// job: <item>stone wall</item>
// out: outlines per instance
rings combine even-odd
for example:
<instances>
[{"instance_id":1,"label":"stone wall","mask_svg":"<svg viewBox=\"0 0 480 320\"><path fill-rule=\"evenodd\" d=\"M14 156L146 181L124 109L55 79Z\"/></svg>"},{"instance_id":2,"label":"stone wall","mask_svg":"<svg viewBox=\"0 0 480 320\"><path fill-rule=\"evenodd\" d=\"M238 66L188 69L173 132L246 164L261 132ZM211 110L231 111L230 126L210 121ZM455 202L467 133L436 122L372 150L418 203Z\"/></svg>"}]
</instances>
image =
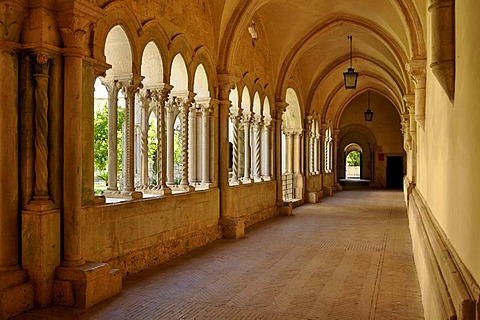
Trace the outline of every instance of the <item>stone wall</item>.
<instances>
[{"instance_id":1,"label":"stone wall","mask_svg":"<svg viewBox=\"0 0 480 320\"><path fill-rule=\"evenodd\" d=\"M162 198L152 198L123 203L84 208L86 229L83 235L83 247L86 260L107 262L112 266L119 269L123 276L157 265L179 255L221 238L221 229L218 224L220 214L218 205L220 193L218 189L190 193L178 194Z\"/></svg>"},{"instance_id":2,"label":"stone wall","mask_svg":"<svg viewBox=\"0 0 480 320\"><path fill-rule=\"evenodd\" d=\"M243 218L245 222L245 227L249 226L276 215L277 214L276 201L276 181L267 181L263 182L229 187L222 195L222 217L231 218Z\"/></svg>"}]
</instances>

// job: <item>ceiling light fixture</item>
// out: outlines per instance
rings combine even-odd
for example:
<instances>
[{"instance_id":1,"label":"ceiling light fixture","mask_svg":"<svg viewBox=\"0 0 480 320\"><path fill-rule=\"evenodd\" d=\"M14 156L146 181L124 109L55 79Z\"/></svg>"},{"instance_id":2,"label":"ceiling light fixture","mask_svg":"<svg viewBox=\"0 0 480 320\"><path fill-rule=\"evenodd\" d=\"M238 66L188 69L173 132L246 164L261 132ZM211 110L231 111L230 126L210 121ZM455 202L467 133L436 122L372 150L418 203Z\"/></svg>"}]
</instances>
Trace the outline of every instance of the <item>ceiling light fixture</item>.
<instances>
[{"instance_id":1,"label":"ceiling light fixture","mask_svg":"<svg viewBox=\"0 0 480 320\"><path fill-rule=\"evenodd\" d=\"M343 73L344 77L345 87L345 89L356 89L358 74L358 72L355 72L354 68L352 66L352 44L353 36L349 35L348 38L350 42L350 66L348 69L348 71Z\"/></svg>"},{"instance_id":2,"label":"ceiling light fixture","mask_svg":"<svg viewBox=\"0 0 480 320\"><path fill-rule=\"evenodd\" d=\"M365 121L370 122L373 120L373 112L370 108L370 89L368 92L368 105L367 109L364 113Z\"/></svg>"}]
</instances>

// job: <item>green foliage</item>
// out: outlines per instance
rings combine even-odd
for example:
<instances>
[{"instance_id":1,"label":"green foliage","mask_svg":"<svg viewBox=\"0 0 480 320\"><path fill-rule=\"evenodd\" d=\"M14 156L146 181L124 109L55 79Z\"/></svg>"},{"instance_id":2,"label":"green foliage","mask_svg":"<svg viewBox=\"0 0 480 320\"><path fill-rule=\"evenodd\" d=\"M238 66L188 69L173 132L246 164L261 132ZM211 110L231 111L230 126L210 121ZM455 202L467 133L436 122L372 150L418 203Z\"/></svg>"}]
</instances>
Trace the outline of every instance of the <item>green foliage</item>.
<instances>
[{"instance_id":1,"label":"green foliage","mask_svg":"<svg viewBox=\"0 0 480 320\"><path fill-rule=\"evenodd\" d=\"M350 166L360 166L360 152L356 151L351 151L347 156L347 164Z\"/></svg>"},{"instance_id":2,"label":"green foliage","mask_svg":"<svg viewBox=\"0 0 480 320\"><path fill-rule=\"evenodd\" d=\"M105 105L95 112L94 119L94 165L95 171L100 172L107 170L108 158L108 109L105 103ZM122 127L125 117L125 109L119 106L118 111L117 153L118 170L120 171L122 167L122 156L123 152L122 143Z\"/></svg>"},{"instance_id":3,"label":"green foliage","mask_svg":"<svg viewBox=\"0 0 480 320\"><path fill-rule=\"evenodd\" d=\"M149 163L151 163L153 169L152 176L155 177L157 172L157 147L158 143L157 136L157 124L156 119L150 119L149 123L148 134L147 132L148 140L148 155Z\"/></svg>"}]
</instances>

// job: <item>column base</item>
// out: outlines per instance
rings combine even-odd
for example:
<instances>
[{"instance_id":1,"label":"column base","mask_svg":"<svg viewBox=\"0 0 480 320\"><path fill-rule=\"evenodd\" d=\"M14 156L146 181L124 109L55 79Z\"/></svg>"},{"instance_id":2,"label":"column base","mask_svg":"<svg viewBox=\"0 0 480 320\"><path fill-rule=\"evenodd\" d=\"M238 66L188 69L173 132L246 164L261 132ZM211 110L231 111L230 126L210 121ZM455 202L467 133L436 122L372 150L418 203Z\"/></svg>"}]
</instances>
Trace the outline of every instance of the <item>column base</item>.
<instances>
[{"instance_id":1,"label":"column base","mask_svg":"<svg viewBox=\"0 0 480 320\"><path fill-rule=\"evenodd\" d=\"M242 184L248 184L252 182L253 181L249 178L244 178L241 180Z\"/></svg>"},{"instance_id":2,"label":"column base","mask_svg":"<svg viewBox=\"0 0 480 320\"><path fill-rule=\"evenodd\" d=\"M54 294L53 301L55 305L82 308L88 308L96 304L120 293L122 288L122 279L118 269L113 269L106 263L87 263L77 267L58 267L56 271L57 277L54 284Z\"/></svg>"},{"instance_id":3,"label":"column base","mask_svg":"<svg viewBox=\"0 0 480 320\"><path fill-rule=\"evenodd\" d=\"M55 269L60 263L60 233L60 209L40 211L23 210L22 214L22 263L23 267L28 273L29 278L33 283L35 287L35 306L39 308L44 308L51 305L53 293L53 284L55 277Z\"/></svg>"},{"instance_id":4,"label":"column base","mask_svg":"<svg viewBox=\"0 0 480 320\"><path fill-rule=\"evenodd\" d=\"M26 272L23 270L0 272L0 319L6 319L30 310L34 307L34 287L32 283L26 282L27 276Z\"/></svg>"},{"instance_id":5,"label":"column base","mask_svg":"<svg viewBox=\"0 0 480 320\"><path fill-rule=\"evenodd\" d=\"M195 191L195 187L194 187L190 185L179 185L179 188L185 191L190 192Z\"/></svg>"},{"instance_id":6,"label":"column base","mask_svg":"<svg viewBox=\"0 0 480 320\"><path fill-rule=\"evenodd\" d=\"M323 187L323 192L324 196L333 196L333 191L334 191L332 187Z\"/></svg>"},{"instance_id":7,"label":"column base","mask_svg":"<svg viewBox=\"0 0 480 320\"><path fill-rule=\"evenodd\" d=\"M149 188L149 189L145 191L150 194L161 195L171 195L172 193L172 189L168 187L156 186L152 188Z\"/></svg>"},{"instance_id":8,"label":"column base","mask_svg":"<svg viewBox=\"0 0 480 320\"><path fill-rule=\"evenodd\" d=\"M134 191L116 191L109 190L105 191L104 196L107 198L117 198L131 200L136 200L144 198L142 192Z\"/></svg>"},{"instance_id":9,"label":"column base","mask_svg":"<svg viewBox=\"0 0 480 320\"><path fill-rule=\"evenodd\" d=\"M318 203L322 197L320 192L307 192L306 197L307 202L310 203Z\"/></svg>"},{"instance_id":10,"label":"column base","mask_svg":"<svg viewBox=\"0 0 480 320\"><path fill-rule=\"evenodd\" d=\"M283 202L283 206L280 209L280 214L282 215L289 216L293 216L293 209L294 205L293 202L287 201L289 202Z\"/></svg>"},{"instance_id":11,"label":"column base","mask_svg":"<svg viewBox=\"0 0 480 320\"><path fill-rule=\"evenodd\" d=\"M238 239L243 237L245 233L245 229L244 220L243 218L222 218L218 221L222 227L223 231L223 237L227 239Z\"/></svg>"}]
</instances>

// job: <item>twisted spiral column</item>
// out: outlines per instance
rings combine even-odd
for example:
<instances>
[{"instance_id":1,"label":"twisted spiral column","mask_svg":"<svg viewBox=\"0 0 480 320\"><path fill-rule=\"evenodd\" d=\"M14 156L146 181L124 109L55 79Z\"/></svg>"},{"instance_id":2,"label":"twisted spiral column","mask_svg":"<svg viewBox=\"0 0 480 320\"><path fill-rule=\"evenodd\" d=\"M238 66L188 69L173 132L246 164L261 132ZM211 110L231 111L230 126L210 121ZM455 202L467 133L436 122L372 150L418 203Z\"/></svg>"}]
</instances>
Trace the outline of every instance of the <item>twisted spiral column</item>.
<instances>
[{"instance_id":1,"label":"twisted spiral column","mask_svg":"<svg viewBox=\"0 0 480 320\"><path fill-rule=\"evenodd\" d=\"M35 91L35 125L36 129L35 134L35 163L34 161L35 173L34 200L48 200L48 145L47 141L48 137L48 103L49 67L48 59L45 55L37 54L36 72L34 75L36 84Z\"/></svg>"},{"instance_id":2,"label":"twisted spiral column","mask_svg":"<svg viewBox=\"0 0 480 320\"><path fill-rule=\"evenodd\" d=\"M253 129L254 151L254 161L253 176L255 181L257 181L261 180L260 172L261 158L261 146L260 131L262 122L262 118L259 118L254 121L253 125Z\"/></svg>"},{"instance_id":3,"label":"twisted spiral column","mask_svg":"<svg viewBox=\"0 0 480 320\"><path fill-rule=\"evenodd\" d=\"M238 168L239 164L238 160L238 145L239 119L239 115L230 113L230 118L232 122L232 126L233 128L232 133L233 137L232 138L233 142L232 151L232 176L230 182L233 183L238 183L238 176L239 172Z\"/></svg>"}]
</instances>

